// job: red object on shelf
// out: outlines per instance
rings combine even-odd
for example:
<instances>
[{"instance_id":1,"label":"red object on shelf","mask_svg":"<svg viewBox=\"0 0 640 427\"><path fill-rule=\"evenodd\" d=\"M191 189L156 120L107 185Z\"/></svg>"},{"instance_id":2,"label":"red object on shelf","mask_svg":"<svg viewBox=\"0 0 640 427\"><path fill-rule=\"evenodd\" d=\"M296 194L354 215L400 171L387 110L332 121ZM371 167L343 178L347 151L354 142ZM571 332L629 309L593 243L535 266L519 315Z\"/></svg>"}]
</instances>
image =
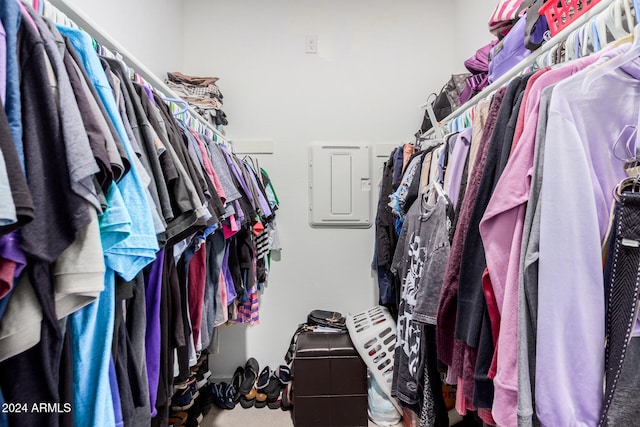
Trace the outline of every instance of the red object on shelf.
<instances>
[{"instance_id":1,"label":"red object on shelf","mask_svg":"<svg viewBox=\"0 0 640 427\"><path fill-rule=\"evenodd\" d=\"M600 0L549 0L540 8L539 13L545 16L552 36L557 34L585 13L594 6L600 2Z\"/></svg>"}]
</instances>

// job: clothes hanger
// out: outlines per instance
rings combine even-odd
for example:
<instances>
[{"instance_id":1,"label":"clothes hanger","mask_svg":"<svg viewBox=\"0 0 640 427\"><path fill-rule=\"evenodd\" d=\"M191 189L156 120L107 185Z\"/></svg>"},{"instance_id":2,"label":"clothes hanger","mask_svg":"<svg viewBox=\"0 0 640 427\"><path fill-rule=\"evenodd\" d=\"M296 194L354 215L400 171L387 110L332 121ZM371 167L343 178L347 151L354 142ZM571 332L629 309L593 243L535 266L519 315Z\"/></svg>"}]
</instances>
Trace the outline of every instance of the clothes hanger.
<instances>
[{"instance_id":1,"label":"clothes hanger","mask_svg":"<svg viewBox=\"0 0 640 427\"><path fill-rule=\"evenodd\" d=\"M449 202L441 184L436 180L432 180L423 191L421 196L422 196L420 201L421 205L421 211L426 208L425 203L432 206L436 204L438 200L442 199L448 204ZM421 212L421 216L425 216L425 213Z\"/></svg>"},{"instance_id":2,"label":"clothes hanger","mask_svg":"<svg viewBox=\"0 0 640 427\"><path fill-rule=\"evenodd\" d=\"M582 46L585 42L583 39L580 27L567 37L567 49L566 62L577 59L581 57L581 52Z\"/></svg>"},{"instance_id":3,"label":"clothes hanger","mask_svg":"<svg viewBox=\"0 0 640 427\"><path fill-rule=\"evenodd\" d=\"M636 193L640 192L640 175L635 175L637 176L628 177L624 179L618 183L614 190L614 199L620 203L623 193L626 192Z\"/></svg>"},{"instance_id":4,"label":"clothes hanger","mask_svg":"<svg viewBox=\"0 0 640 427\"><path fill-rule=\"evenodd\" d=\"M187 102L181 99L175 98L166 97L162 96L162 100L169 102L170 106L172 107L175 105L180 105L181 109L176 112L171 113L175 116L177 116L184 113L188 111L189 105Z\"/></svg>"},{"instance_id":5,"label":"clothes hanger","mask_svg":"<svg viewBox=\"0 0 640 427\"><path fill-rule=\"evenodd\" d=\"M583 85L583 89L588 89L592 83L601 77L634 60L637 59L640 54L640 23L634 29L634 39L630 48L628 51L610 60L587 73Z\"/></svg>"},{"instance_id":6,"label":"clothes hanger","mask_svg":"<svg viewBox=\"0 0 640 427\"><path fill-rule=\"evenodd\" d=\"M623 0L622 4L624 8L624 17L625 15L627 25L626 26L626 33L628 34L632 32L636 24L631 7L632 1L628 0Z\"/></svg>"},{"instance_id":7,"label":"clothes hanger","mask_svg":"<svg viewBox=\"0 0 640 427\"><path fill-rule=\"evenodd\" d=\"M582 31L584 40L581 55L581 57L585 57L592 53L598 52L600 49L600 44L599 37L592 20L583 26L583 30Z\"/></svg>"},{"instance_id":8,"label":"clothes hanger","mask_svg":"<svg viewBox=\"0 0 640 427\"><path fill-rule=\"evenodd\" d=\"M635 139L637 134L637 127L632 125L626 125L622 130L620 134L612 147L612 153L615 158L621 161L626 162L637 159L638 157L632 148L632 143ZM623 146L626 152L621 155L619 147L620 147L623 140L626 140Z\"/></svg>"},{"instance_id":9,"label":"clothes hanger","mask_svg":"<svg viewBox=\"0 0 640 427\"><path fill-rule=\"evenodd\" d=\"M589 31L587 25L582 25L577 31L580 42L579 50L578 55L578 59L583 57L588 56L590 49L589 42L590 44L590 36Z\"/></svg>"},{"instance_id":10,"label":"clothes hanger","mask_svg":"<svg viewBox=\"0 0 640 427\"><path fill-rule=\"evenodd\" d=\"M593 19L596 30L598 33L598 37L600 42L603 47L609 44L609 33L607 29L606 18L607 20L607 10L606 10L599 14ZM607 9L612 8L611 4Z\"/></svg>"},{"instance_id":11,"label":"clothes hanger","mask_svg":"<svg viewBox=\"0 0 640 427\"><path fill-rule=\"evenodd\" d=\"M629 3L629 0L618 0L613 3L606 11L605 15L606 19L607 27L616 40L624 37L629 34L634 26ZM627 28L624 27L623 14L623 10L626 16Z\"/></svg>"},{"instance_id":12,"label":"clothes hanger","mask_svg":"<svg viewBox=\"0 0 640 427\"><path fill-rule=\"evenodd\" d=\"M541 68L548 66L554 65L556 62L556 54L559 47L559 44L555 44L545 55L541 55L542 61L541 60L542 64L540 67Z\"/></svg>"}]
</instances>

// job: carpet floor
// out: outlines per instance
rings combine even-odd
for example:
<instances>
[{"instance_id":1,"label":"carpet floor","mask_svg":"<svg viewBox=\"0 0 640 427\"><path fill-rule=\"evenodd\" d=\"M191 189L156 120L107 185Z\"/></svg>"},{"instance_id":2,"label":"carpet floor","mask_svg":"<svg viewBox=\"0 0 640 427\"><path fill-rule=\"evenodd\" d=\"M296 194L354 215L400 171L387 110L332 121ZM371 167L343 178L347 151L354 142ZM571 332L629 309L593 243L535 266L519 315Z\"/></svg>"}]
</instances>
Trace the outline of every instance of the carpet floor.
<instances>
[{"instance_id":1,"label":"carpet floor","mask_svg":"<svg viewBox=\"0 0 640 427\"><path fill-rule=\"evenodd\" d=\"M238 405L234 410L223 410L216 407L212 408L200 424L200 427L293 427L292 412L290 411L272 410L268 408L262 408L258 409L254 408L245 409ZM376 427L376 425L369 420L369 427ZM401 427L404 425L399 423L396 427Z\"/></svg>"}]
</instances>

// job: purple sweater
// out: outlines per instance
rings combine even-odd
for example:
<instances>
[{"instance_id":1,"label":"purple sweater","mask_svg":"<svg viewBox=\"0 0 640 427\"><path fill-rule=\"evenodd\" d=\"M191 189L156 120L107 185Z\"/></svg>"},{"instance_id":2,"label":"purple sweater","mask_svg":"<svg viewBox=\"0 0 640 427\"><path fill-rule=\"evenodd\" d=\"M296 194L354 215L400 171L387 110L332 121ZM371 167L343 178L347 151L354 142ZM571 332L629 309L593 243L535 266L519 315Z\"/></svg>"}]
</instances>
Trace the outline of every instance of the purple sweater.
<instances>
[{"instance_id":1,"label":"purple sweater","mask_svg":"<svg viewBox=\"0 0 640 427\"><path fill-rule=\"evenodd\" d=\"M598 78L589 85L584 84L591 72L584 71L556 85L550 105L544 153L544 171L541 194L540 245L538 318L536 364L536 412L543 426L590 426L598 424L603 392L605 325L605 305L601 246L609 224L614 188L626 175L622 163L613 152L618 138L623 148L627 140L629 126L637 126L640 107L640 59L636 57L633 61Z\"/></svg>"}]
</instances>

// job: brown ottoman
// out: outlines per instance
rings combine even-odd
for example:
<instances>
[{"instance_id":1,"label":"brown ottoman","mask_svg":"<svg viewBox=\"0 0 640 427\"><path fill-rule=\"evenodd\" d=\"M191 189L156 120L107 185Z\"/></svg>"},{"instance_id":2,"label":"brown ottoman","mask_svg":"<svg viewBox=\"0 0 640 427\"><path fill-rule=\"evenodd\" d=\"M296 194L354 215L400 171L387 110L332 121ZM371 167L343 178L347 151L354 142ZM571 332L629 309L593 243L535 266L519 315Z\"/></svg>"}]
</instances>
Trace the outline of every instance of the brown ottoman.
<instances>
[{"instance_id":1,"label":"brown ottoman","mask_svg":"<svg viewBox=\"0 0 640 427\"><path fill-rule=\"evenodd\" d=\"M331 333L305 332L299 336L293 366L293 399L294 423L296 427L355 427L368 425L367 404L367 375L366 366L355 349L347 332Z\"/></svg>"}]
</instances>

